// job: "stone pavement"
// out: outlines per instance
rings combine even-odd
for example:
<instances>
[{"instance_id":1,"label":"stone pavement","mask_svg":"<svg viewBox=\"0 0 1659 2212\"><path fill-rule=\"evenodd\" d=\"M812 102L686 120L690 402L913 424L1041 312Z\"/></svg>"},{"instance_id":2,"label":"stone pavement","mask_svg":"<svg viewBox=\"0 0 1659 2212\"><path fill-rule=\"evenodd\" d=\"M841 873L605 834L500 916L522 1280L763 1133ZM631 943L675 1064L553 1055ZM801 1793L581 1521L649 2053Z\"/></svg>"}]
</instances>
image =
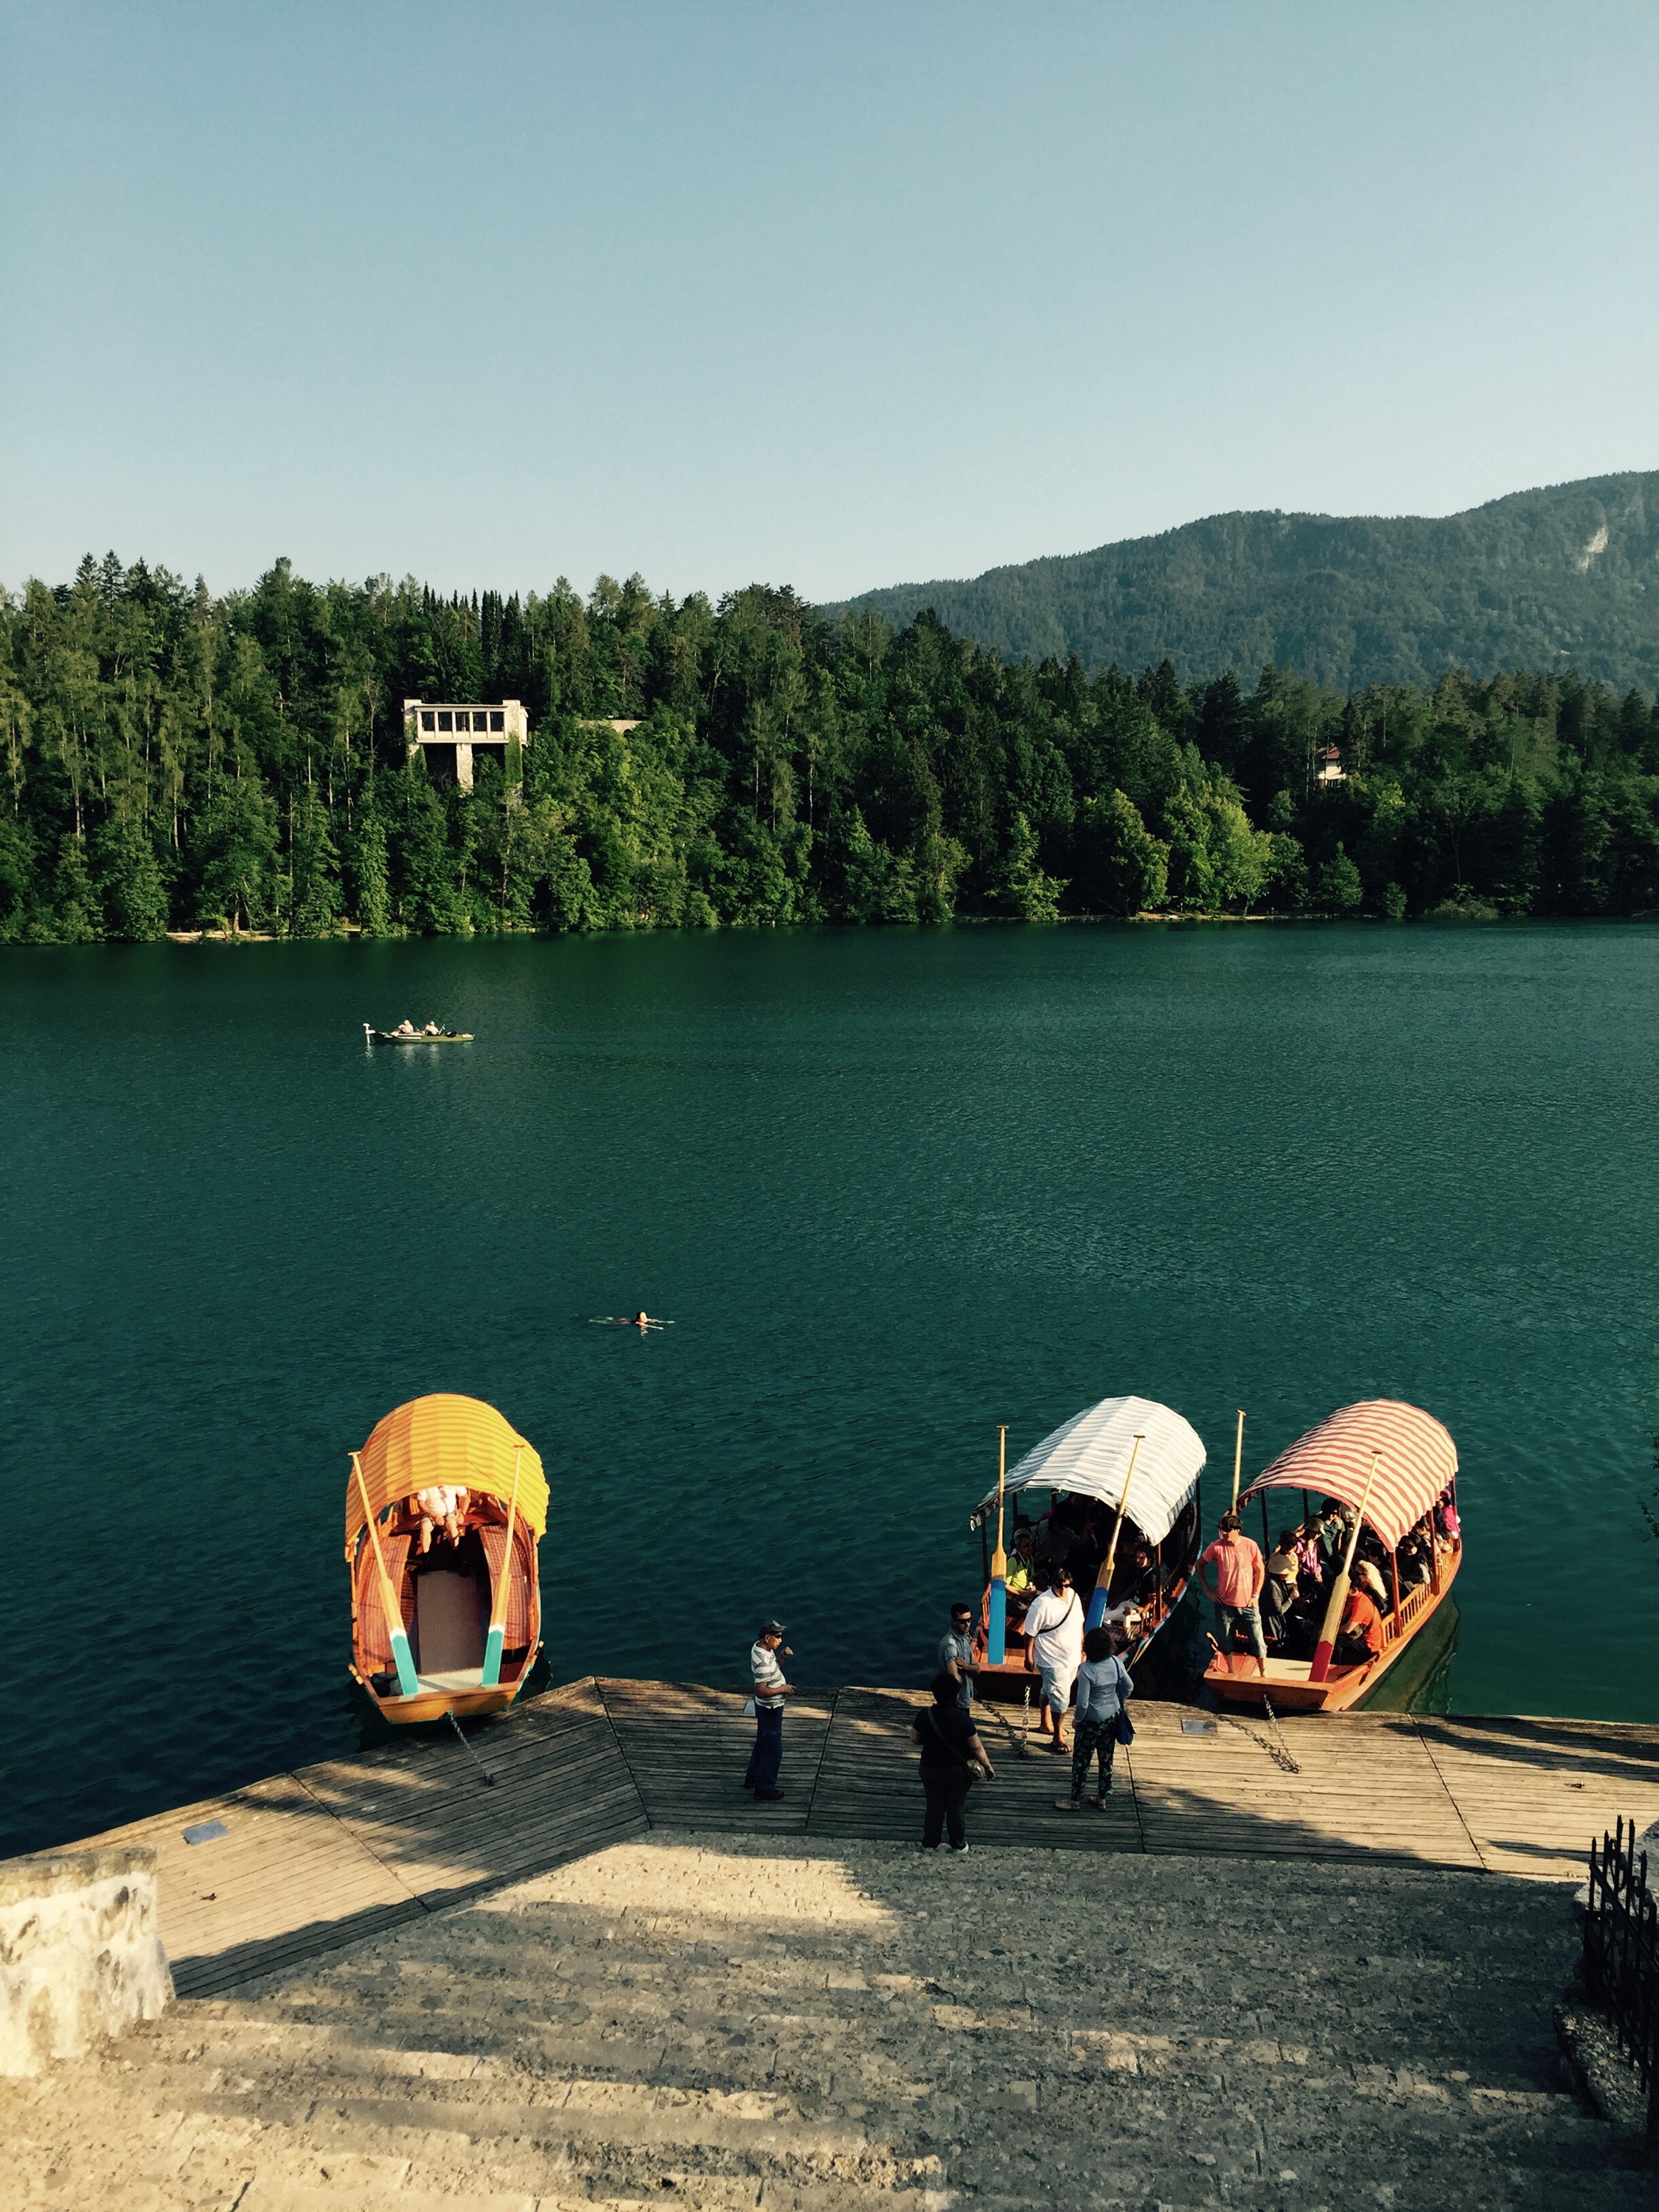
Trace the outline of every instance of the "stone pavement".
<instances>
[{"instance_id":1,"label":"stone pavement","mask_svg":"<svg viewBox=\"0 0 1659 2212\"><path fill-rule=\"evenodd\" d=\"M1549 2014L1577 1950L1568 1890L1551 1882L1386 1863L1269 1862L979 1848L956 1860L897 1844L656 1832L216 1997L191 1999L98 2057L0 2087L0 2202L77 2212L523 2212L661 2204L783 2212L1248 2206L1299 2212L1514 2207L1574 2212L1653 2204L1653 2179L1563 2088Z\"/></svg>"}]
</instances>

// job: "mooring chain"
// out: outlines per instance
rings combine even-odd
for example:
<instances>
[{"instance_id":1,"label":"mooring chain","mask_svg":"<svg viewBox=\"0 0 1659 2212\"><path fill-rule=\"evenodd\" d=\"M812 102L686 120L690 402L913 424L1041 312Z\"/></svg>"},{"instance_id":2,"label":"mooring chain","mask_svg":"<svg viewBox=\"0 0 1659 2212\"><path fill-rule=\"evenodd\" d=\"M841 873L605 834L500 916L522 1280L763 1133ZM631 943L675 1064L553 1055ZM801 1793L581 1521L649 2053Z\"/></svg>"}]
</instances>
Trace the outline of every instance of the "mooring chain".
<instances>
[{"instance_id":1,"label":"mooring chain","mask_svg":"<svg viewBox=\"0 0 1659 2212\"><path fill-rule=\"evenodd\" d=\"M1262 1693L1265 1710L1274 1730L1277 1741L1271 1741L1250 1726L1230 1713L1224 1716L1230 1723L1247 1735L1286 1773L1297 1773L1302 1770L1285 1742L1278 1717L1264 1689Z\"/></svg>"}]
</instances>

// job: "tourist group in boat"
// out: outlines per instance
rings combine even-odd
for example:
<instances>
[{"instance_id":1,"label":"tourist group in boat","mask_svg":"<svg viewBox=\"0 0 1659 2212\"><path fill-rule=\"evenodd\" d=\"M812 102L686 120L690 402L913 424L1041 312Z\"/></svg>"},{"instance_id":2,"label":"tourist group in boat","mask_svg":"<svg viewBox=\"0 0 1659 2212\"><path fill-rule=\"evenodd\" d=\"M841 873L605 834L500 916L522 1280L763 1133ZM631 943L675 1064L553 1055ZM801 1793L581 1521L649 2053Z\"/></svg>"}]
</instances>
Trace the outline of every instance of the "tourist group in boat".
<instances>
[{"instance_id":1,"label":"tourist group in boat","mask_svg":"<svg viewBox=\"0 0 1659 2212\"><path fill-rule=\"evenodd\" d=\"M1207 1701L1328 1712L1362 1704L1446 1596L1462 1559L1455 1449L1444 1426L1419 1407L1374 1400L1337 1410L1282 1454L1240 1495L1243 1415L1239 1416L1231 1499L1211 1543L1200 1546L1202 1442L1179 1413L1149 1401L1123 1397L1085 1408L1008 1471L1000 1444L998 1481L972 1516L986 1547L980 1605L956 1604L935 1652L929 1704L915 1712L910 1728L926 1801L923 1847L966 1850L965 1805L975 1780L994 1780L995 1768L976 1721L977 1701L1036 1695L1037 1735L1020 1753L1070 1759L1070 1790L1053 1802L1065 1813L1108 1809L1116 1746L1133 1741L1133 1663L1169 1622L1195 1577L1214 1620L1202 1685ZM782 1624L766 1621L750 1654L757 1739L744 1784L763 1803L780 1801L783 1710L793 1688L781 1669ZM1255 1504L1261 1514L1262 1543L1246 1533L1243 1515ZM1283 1510L1294 1497L1302 1509L1293 1521Z\"/></svg>"}]
</instances>

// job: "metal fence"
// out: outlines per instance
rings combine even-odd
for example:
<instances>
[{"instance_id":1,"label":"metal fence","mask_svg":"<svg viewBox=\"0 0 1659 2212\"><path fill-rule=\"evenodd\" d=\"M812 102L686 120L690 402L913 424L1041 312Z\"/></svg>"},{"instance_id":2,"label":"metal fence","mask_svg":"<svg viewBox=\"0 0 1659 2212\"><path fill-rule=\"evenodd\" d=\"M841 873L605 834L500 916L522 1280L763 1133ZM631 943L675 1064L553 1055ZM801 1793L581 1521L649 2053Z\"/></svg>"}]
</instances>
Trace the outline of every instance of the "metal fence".
<instances>
[{"instance_id":1,"label":"metal fence","mask_svg":"<svg viewBox=\"0 0 1659 2212\"><path fill-rule=\"evenodd\" d=\"M1636 1850L1636 1827L1620 1820L1614 1834L1591 1846L1583 1954L1584 1978L1589 1996L1607 2013L1620 2048L1629 2056L1648 2098L1649 2139L1659 2136L1659 1908L1649 1889L1647 1852Z\"/></svg>"}]
</instances>

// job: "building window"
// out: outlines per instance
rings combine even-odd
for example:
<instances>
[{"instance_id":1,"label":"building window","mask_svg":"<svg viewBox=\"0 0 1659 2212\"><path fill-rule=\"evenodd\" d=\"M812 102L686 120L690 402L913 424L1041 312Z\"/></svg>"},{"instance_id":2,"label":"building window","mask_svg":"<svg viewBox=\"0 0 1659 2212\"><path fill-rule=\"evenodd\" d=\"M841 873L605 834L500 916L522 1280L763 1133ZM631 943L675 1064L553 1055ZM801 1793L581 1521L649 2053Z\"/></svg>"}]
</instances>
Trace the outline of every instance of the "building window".
<instances>
[{"instance_id":1,"label":"building window","mask_svg":"<svg viewBox=\"0 0 1659 2212\"><path fill-rule=\"evenodd\" d=\"M437 715L437 725L439 731L446 732L453 732L453 720L451 713L445 711L440 711Z\"/></svg>"},{"instance_id":2,"label":"building window","mask_svg":"<svg viewBox=\"0 0 1659 2212\"><path fill-rule=\"evenodd\" d=\"M475 732L483 732L488 729L488 717L486 712L480 710L474 713L472 718L472 727Z\"/></svg>"},{"instance_id":3,"label":"building window","mask_svg":"<svg viewBox=\"0 0 1659 2212\"><path fill-rule=\"evenodd\" d=\"M489 714L489 722L491 732L504 732L504 713L500 710L492 710Z\"/></svg>"},{"instance_id":4,"label":"building window","mask_svg":"<svg viewBox=\"0 0 1659 2212\"><path fill-rule=\"evenodd\" d=\"M431 732L434 729L435 719L434 712L429 710L423 710L421 714L421 726L423 731Z\"/></svg>"}]
</instances>

